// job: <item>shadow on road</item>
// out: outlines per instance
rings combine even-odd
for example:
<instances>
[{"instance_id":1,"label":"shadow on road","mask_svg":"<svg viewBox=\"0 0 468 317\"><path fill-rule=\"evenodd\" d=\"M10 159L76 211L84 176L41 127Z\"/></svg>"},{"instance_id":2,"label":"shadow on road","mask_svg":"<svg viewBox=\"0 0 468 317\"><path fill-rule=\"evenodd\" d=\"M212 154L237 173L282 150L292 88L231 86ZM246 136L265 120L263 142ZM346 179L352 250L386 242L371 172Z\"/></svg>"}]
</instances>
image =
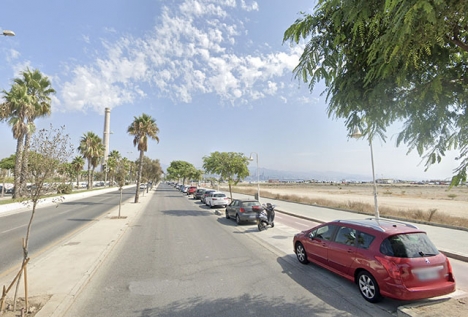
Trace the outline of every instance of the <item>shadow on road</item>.
<instances>
[{"instance_id":1,"label":"shadow on road","mask_svg":"<svg viewBox=\"0 0 468 317\"><path fill-rule=\"evenodd\" d=\"M337 316L335 311L329 310L321 305L312 306L308 304L307 299L299 299L293 303L287 303L284 297L267 297L264 295L253 295L246 293L241 296L234 298L224 297L226 298L210 299L199 297L188 298L182 301L176 301L163 307L157 308L138 310L134 311L138 316L145 317L150 317L154 316L165 317L180 316L178 317L199 316L320 316ZM344 313L343 316L348 314Z\"/></svg>"}]
</instances>

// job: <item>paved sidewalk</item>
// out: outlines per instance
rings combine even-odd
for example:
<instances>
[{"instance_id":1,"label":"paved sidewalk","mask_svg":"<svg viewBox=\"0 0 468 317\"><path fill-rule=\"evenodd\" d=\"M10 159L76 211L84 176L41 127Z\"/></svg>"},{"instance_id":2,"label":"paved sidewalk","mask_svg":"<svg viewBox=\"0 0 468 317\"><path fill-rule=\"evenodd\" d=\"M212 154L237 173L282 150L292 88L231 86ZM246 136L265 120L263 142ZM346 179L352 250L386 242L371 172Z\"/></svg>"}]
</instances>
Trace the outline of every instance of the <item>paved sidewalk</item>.
<instances>
[{"instance_id":1,"label":"paved sidewalk","mask_svg":"<svg viewBox=\"0 0 468 317\"><path fill-rule=\"evenodd\" d=\"M156 189L140 195L140 203L134 204L132 198L122 203L121 210L121 218L117 219L119 209L118 205L89 225L47 252L39 257L31 259L28 265L29 297L49 295L50 297L45 306L41 308L35 317L61 317L73 302L75 298L86 285L89 280L124 234L136 216L145 209ZM8 275L0 278L0 286L10 284L16 272L12 272ZM24 294L23 282L22 284L17 294ZM68 197L67 201L79 199ZM115 188L107 190L118 190Z\"/></svg>"},{"instance_id":2,"label":"paved sidewalk","mask_svg":"<svg viewBox=\"0 0 468 317\"><path fill-rule=\"evenodd\" d=\"M463 230L453 229L437 226L421 224L414 224L419 228L426 231L429 237L439 250L449 257L468 262L468 230ZM262 203L270 202L275 205L277 211L318 222L327 222L339 219L364 219L371 216L362 214L334 209L281 201L268 198L261 198ZM233 198L253 198L251 196L233 193Z\"/></svg>"}]
</instances>

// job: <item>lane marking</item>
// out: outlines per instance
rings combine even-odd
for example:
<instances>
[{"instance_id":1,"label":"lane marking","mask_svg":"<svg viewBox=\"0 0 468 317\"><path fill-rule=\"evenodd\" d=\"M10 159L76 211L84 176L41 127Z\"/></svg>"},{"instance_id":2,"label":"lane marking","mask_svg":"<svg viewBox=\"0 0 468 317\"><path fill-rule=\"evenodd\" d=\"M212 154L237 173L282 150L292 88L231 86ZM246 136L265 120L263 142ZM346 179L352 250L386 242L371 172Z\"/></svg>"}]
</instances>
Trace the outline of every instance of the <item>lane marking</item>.
<instances>
[{"instance_id":1,"label":"lane marking","mask_svg":"<svg viewBox=\"0 0 468 317\"><path fill-rule=\"evenodd\" d=\"M3 234L14 230L24 227L28 226L27 225L26 223L25 225L17 226L19 227L12 228L8 230L6 230L0 233L1 234Z\"/></svg>"}]
</instances>

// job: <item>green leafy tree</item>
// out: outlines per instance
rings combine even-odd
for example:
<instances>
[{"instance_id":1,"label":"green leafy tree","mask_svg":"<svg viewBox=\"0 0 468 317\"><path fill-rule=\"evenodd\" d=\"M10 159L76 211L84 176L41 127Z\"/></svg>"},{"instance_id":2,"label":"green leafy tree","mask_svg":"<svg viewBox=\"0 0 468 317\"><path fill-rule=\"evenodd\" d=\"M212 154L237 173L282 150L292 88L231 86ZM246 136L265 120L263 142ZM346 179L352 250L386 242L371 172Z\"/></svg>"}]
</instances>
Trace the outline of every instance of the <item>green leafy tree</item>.
<instances>
[{"instance_id":1,"label":"green leafy tree","mask_svg":"<svg viewBox=\"0 0 468 317\"><path fill-rule=\"evenodd\" d=\"M137 177L136 192L134 201L136 204L139 200L139 189L142 173L144 152L146 152L148 148L148 140L151 139L156 140L159 144L159 136L158 138L159 129L155 121L152 117L148 115L143 113L140 117L134 117L134 120L127 130L130 135L134 136L133 143L137 148L140 153L139 158L139 165Z\"/></svg>"},{"instance_id":2,"label":"green leafy tree","mask_svg":"<svg viewBox=\"0 0 468 317\"><path fill-rule=\"evenodd\" d=\"M284 32L284 41L295 43L305 42L304 50L294 71L296 76L309 84L309 89L313 90L317 82L325 82L329 117L344 118L349 132L358 125L370 140L377 135L385 140L385 129L394 122L404 122L396 144L407 143L409 151L416 150L426 163L426 169L442 160L448 150L459 150L459 165L452 180L452 186L466 180L466 171L468 164L468 123L465 115L467 111L468 83L467 69L468 57L468 25L466 21L468 1L444 0L383 0L319 0L312 14L304 14Z\"/></svg>"},{"instance_id":3,"label":"green leafy tree","mask_svg":"<svg viewBox=\"0 0 468 317\"><path fill-rule=\"evenodd\" d=\"M194 174L195 176L196 169L191 163L184 161L179 160L177 161L172 161L167 169L168 177L170 179L175 179L178 181L182 180L182 184L185 184L186 179L188 178L190 179Z\"/></svg>"},{"instance_id":4,"label":"green leafy tree","mask_svg":"<svg viewBox=\"0 0 468 317\"><path fill-rule=\"evenodd\" d=\"M87 175L88 181L88 189L93 189L94 171L104 154L105 149L103 144L101 138L93 132L89 131L82 136L78 150L81 154L87 161L88 165L88 171Z\"/></svg>"},{"instance_id":5,"label":"green leafy tree","mask_svg":"<svg viewBox=\"0 0 468 317\"><path fill-rule=\"evenodd\" d=\"M210 173L214 174L219 175L219 178L228 182L230 195L232 200L232 185L235 185L249 175L248 165L249 163L249 158L242 153L230 152L214 152L207 156L203 157L203 167L206 173Z\"/></svg>"}]
</instances>

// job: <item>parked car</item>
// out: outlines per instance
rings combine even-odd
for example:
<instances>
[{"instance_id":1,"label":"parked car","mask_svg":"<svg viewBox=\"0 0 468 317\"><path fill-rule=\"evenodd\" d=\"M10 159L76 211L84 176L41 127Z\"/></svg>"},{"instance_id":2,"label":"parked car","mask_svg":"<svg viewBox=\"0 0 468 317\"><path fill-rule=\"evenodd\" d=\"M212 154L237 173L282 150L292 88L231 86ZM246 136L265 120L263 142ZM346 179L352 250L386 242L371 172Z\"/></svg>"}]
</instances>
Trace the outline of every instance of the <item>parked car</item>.
<instances>
[{"instance_id":1,"label":"parked car","mask_svg":"<svg viewBox=\"0 0 468 317\"><path fill-rule=\"evenodd\" d=\"M211 193L216 191L217 190L210 189L206 189L200 199L201 201L202 202L206 204L206 200L205 200L207 196Z\"/></svg>"},{"instance_id":2,"label":"parked car","mask_svg":"<svg viewBox=\"0 0 468 317\"><path fill-rule=\"evenodd\" d=\"M147 184L145 183L141 183L139 187L141 189L146 189L147 188Z\"/></svg>"},{"instance_id":3,"label":"parked car","mask_svg":"<svg viewBox=\"0 0 468 317\"><path fill-rule=\"evenodd\" d=\"M356 283L362 296L368 301L374 303L379 301L383 296L401 300L416 300L449 294L455 290L455 282L451 265L447 257L438 251L424 231L420 230L413 225L397 221L385 220L367 219L363 220L339 220L323 224L297 234L293 238L294 251L300 263L306 264L310 261Z\"/></svg>"},{"instance_id":4,"label":"parked car","mask_svg":"<svg viewBox=\"0 0 468 317\"><path fill-rule=\"evenodd\" d=\"M205 203L206 205L211 207L220 206L225 207L229 204L229 200L227 196L224 193L216 191L209 194L210 195L205 198Z\"/></svg>"},{"instance_id":5,"label":"parked car","mask_svg":"<svg viewBox=\"0 0 468 317\"><path fill-rule=\"evenodd\" d=\"M262 210L262 206L257 200L245 199L246 200L240 199L235 199L226 207L225 214L226 218L228 219L232 218L236 219L236 223L240 224L244 222L256 222L258 212Z\"/></svg>"},{"instance_id":6,"label":"parked car","mask_svg":"<svg viewBox=\"0 0 468 317\"><path fill-rule=\"evenodd\" d=\"M195 193L193 194L193 198L198 200L202 198L201 197L206 189L202 188L198 188L200 189L197 189Z\"/></svg>"},{"instance_id":7,"label":"parked car","mask_svg":"<svg viewBox=\"0 0 468 317\"><path fill-rule=\"evenodd\" d=\"M188 187L187 191L187 195L192 195L196 192L197 188L196 186L192 186Z\"/></svg>"}]
</instances>

